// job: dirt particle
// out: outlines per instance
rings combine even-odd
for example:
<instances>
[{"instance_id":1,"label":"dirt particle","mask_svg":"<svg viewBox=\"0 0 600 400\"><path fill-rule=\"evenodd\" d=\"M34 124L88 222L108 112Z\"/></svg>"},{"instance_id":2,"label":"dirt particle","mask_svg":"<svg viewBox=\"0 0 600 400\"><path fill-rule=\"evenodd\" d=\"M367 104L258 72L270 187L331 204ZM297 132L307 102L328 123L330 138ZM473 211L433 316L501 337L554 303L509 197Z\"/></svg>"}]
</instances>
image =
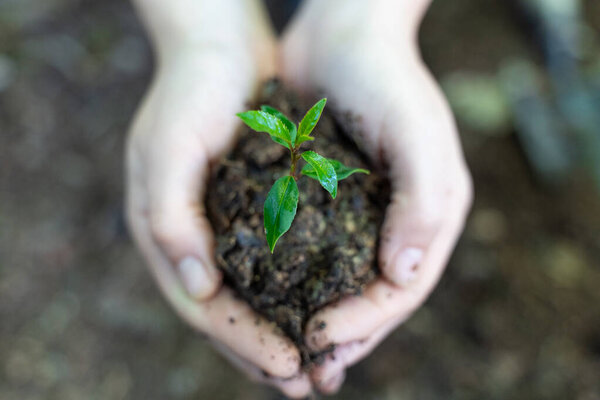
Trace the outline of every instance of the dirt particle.
<instances>
[{"instance_id":1,"label":"dirt particle","mask_svg":"<svg viewBox=\"0 0 600 400\"><path fill-rule=\"evenodd\" d=\"M236 321L235 318L230 316L229 319L228 318L230 324L235 324Z\"/></svg>"}]
</instances>

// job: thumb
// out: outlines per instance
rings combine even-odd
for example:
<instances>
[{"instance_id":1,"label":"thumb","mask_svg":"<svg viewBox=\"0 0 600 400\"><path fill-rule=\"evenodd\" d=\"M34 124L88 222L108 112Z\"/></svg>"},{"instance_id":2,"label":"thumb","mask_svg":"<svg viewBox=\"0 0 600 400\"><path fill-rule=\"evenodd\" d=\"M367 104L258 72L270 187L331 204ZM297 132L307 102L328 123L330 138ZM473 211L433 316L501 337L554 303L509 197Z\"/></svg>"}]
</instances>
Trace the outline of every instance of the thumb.
<instances>
[{"instance_id":1,"label":"thumb","mask_svg":"<svg viewBox=\"0 0 600 400\"><path fill-rule=\"evenodd\" d=\"M391 202L387 209L381 236L382 240L379 253L382 272L388 280L402 287L406 286L417 278L419 266L430 243L434 238L442 223L442 210L440 206L433 204L431 198L427 199L427 195L408 190L396 189L392 194ZM435 198L436 194L431 193L430 197Z\"/></svg>"},{"instance_id":2,"label":"thumb","mask_svg":"<svg viewBox=\"0 0 600 400\"><path fill-rule=\"evenodd\" d=\"M165 161L152 165L151 180L148 189L150 193L149 219L153 238L167 256L176 270L183 285L191 296L198 300L206 300L215 294L220 287L222 275L214 264L214 238L212 228L205 214L204 199L205 186L208 176L209 164L207 155L202 146L184 146L172 148L172 144L159 150L164 153L160 159Z\"/></svg>"},{"instance_id":3,"label":"thumb","mask_svg":"<svg viewBox=\"0 0 600 400\"><path fill-rule=\"evenodd\" d=\"M470 204L470 178L463 158L457 131L450 110L430 75L423 67L414 74L414 87L408 86L407 91L409 97L390 109L400 111L388 113L384 119L379 140L382 155L389 165L392 188L391 202L387 209L381 235L382 239L379 251L380 265L385 278L399 286L406 286L418 278L420 265L438 231L450 221L453 213L464 215Z\"/></svg>"}]
</instances>

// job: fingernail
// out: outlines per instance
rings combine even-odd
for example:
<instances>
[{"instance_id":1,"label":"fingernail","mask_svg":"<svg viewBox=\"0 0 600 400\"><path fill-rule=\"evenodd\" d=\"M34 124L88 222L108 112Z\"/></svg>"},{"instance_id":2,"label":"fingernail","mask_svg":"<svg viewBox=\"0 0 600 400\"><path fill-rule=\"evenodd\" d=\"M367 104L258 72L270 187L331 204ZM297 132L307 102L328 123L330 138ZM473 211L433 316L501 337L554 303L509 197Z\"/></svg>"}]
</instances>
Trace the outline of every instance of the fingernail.
<instances>
[{"instance_id":1,"label":"fingernail","mask_svg":"<svg viewBox=\"0 0 600 400\"><path fill-rule=\"evenodd\" d=\"M191 296L198 300L202 300L211 295L214 286L211 277L210 277L206 268L203 263L196 258L189 255L181 260L178 266L179 275L183 285Z\"/></svg>"},{"instance_id":2,"label":"fingernail","mask_svg":"<svg viewBox=\"0 0 600 400\"><path fill-rule=\"evenodd\" d=\"M418 274L417 272L418 266L422 259L423 255L423 250L417 248L409 247L400 252L393 267L391 279L399 286L403 287L408 285L415 280Z\"/></svg>"}]
</instances>

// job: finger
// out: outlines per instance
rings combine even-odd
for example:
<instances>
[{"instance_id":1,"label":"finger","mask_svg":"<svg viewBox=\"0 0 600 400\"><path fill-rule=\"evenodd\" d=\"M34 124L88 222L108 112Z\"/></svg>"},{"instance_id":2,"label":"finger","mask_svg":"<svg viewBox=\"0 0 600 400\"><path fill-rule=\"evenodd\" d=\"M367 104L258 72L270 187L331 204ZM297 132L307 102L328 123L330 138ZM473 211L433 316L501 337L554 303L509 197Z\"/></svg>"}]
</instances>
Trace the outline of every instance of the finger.
<instances>
[{"instance_id":1,"label":"finger","mask_svg":"<svg viewBox=\"0 0 600 400\"><path fill-rule=\"evenodd\" d=\"M205 300L215 294L220 285L222 277L213 260L214 237L210 223L206 217L203 199L209 168L208 158L201 143L184 145L172 140L165 140L164 144L158 142L152 151L159 151L163 154L152 156L153 160L167 160L162 162L156 162L150 166L149 199L149 216L152 235L154 240L169 258L170 264L175 267L183 284L190 295L197 300ZM173 136L183 132L172 131Z\"/></svg>"},{"instance_id":2,"label":"finger","mask_svg":"<svg viewBox=\"0 0 600 400\"><path fill-rule=\"evenodd\" d=\"M129 211L134 236L162 292L180 316L193 327L220 341L242 357L273 376L285 378L296 375L300 368L300 354L290 340L276 330L275 325L254 313L247 303L237 299L230 289L223 287L209 300L199 303L189 297L166 256L154 242L149 230L149 224L143 215L143 211L134 207L139 202L135 195L131 195L130 202L133 209Z\"/></svg>"},{"instance_id":3,"label":"finger","mask_svg":"<svg viewBox=\"0 0 600 400\"><path fill-rule=\"evenodd\" d=\"M224 286L214 298L202 304L205 315L206 325L198 327L228 346L243 358L255 364L272 376L286 378L296 375L300 369L300 356L298 351L291 341L278 331L274 323L270 322L254 313L247 303L236 298L232 290Z\"/></svg>"},{"instance_id":4,"label":"finger","mask_svg":"<svg viewBox=\"0 0 600 400\"><path fill-rule=\"evenodd\" d=\"M269 385L278 389L288 397L296 399L303 398L312 393L312 386L309 378L306 373L300 373L287 379L281 378L273 377L266 374L250 362L241 358L220 342L212 340L213 345L229 362L247 375L253 381Z\"/></svg>"},{"instance_id":5,"label":"finger","mask_svg":"<svg viewBox=\"0 0 600 400\"><path fill-rule=\"evenodd\" d=\"M398 325L399 321L394 320L379 328L368 338L339 345L332 353L327 356L323 364L315 367L311 372L311 378L320 392L327 393L334 386L332 382L336 382L339 377L345 375L345 369L353 365L361 360L365 357Z\"/></svg>"},{"instance_id":6,"label":"finger","mask_svg":"<svg viewBox=\"0 0 600 400\"><path fill-rule=\"evenodd\" d=\"M342 371L328 380L323 382L317 389L322 393L328 395L332 395L338 392L342 386L344 382L346 375L343 369Z\"/></svg>"},{"instance_id":7,"label":"finger","mask_svg":"<svg viewBox=\"0 0 600 400\"><path fill-rule=\"evenodd\" d=\"M447 214L458 212L464 215L463 210L469 206L471 193L470 180L463 157L457 131L451 112L438 87L425 68L421 67L412 70L414 77L398 96L385 116L378 139L379 154L389 166L392 189L392 195L381 232L381 245L379 251L380 266L384 276L398 286L405 286L414 281L419 272L419 267L433 239L447 219Z\"/></svg>"},{"instance_id":8,"label":"finger","mask_svg":"<svg viewBox=\"0 0 600 400\"><path fill-rule=\"evenodd\" d=\"M395 320L400 323L409 317L414 310L418 308L427 297L437 282L450 255L463 225L465 211L461 212L450 213L449 218L437 234L423 258L422 265L422 272L410 286L401 288L383 279L378 280L369 286L361 296L352 296L344 299L334 306L323 309L314 315L307 325L307 330L305 339L308 346L316 351L322 350L333 344L345 343L366 338L373 334L377 329L390 321Z\"/></svg>"}]
</instances>

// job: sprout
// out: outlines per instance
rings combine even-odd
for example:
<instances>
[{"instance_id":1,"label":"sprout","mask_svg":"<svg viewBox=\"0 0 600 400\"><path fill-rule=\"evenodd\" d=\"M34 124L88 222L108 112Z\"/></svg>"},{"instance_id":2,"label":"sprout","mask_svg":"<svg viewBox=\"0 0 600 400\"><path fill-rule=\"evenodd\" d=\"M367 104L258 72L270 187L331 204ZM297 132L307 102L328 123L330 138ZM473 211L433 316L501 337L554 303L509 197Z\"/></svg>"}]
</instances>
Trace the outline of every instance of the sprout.
<instances>
[{"instance_id":1,"label":"sprout","mask_svg":"<svg viewBox=\"0 0 600 400\"><path fill-rule=\"evenodd\" d=\"M289 230L296 214L299 196L296 172L299 160L303 159L306 163L302 169L301 174L318 181L324 189L328 191L334 199L337 195L337 187L339 181L346 178L355 173L362 173L369 174L368 170L344 166L340 161L326 158L313 151L300 152L302 143L316 139L311 134L319 120L327 100L324 98L317 102L305 115L298 127L288 118L284 114L272 107L263 105L260 111L249 111L237 114L240 119L253 130L269 134L272 140L290 150L291 162L289 174L276 180L268 194L264 206L264 227L269 248L272 254L279 238Z\"/></svg>"}]
</instances>

